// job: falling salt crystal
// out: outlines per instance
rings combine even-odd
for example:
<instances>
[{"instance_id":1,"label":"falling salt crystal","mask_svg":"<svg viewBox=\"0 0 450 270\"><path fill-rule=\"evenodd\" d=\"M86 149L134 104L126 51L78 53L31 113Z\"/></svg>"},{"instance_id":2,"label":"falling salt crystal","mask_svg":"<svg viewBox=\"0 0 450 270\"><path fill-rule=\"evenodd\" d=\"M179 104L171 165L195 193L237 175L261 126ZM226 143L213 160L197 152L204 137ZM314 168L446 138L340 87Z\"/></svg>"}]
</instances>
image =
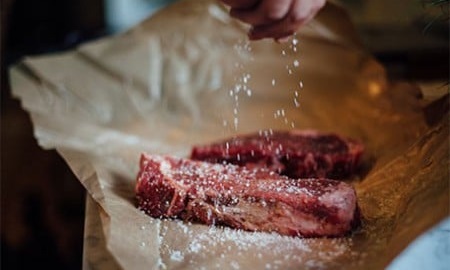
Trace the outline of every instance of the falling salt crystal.
<instances>
[{"instance_id":1,"label":"falling salt crystal","mask_svg":"<svg viewBox=\"0 0 450 270\"><path fill-rule=\"evenodd\" d=\"M223 125L224 127L228 126L228 124L227 120L223 120Z\"/></svg>"},{"instance_id":2,"label":"falling salt crystal","mask_svg":"<svg viewBox=\"0 0 450 270\"><path fill-rule=\"evenodd\" d=\"M303 88L303 82L301 80L299 83L300 88Z\"/></svg>"},{"instance_id":3,"label":"falling salt crystal","mask_svg":"<svg viewBox=\"0 0 450 270\"><path fill-rule=\"evenodd\" d=\"M299 39L294 38L293 40L292 38L292 43L293 45L297 45L299 41L297 40Z\"/></svg>"},{"instance_id":4,"label":"falling salt crystal","mask_svg":"<svg viewBox=\"0 0 450 270\"><path fill-rule=\"evenodd\" d=\"M252 94L252 90L250 89L247 90L247 95L250 97Z\"/></svg>"},{"instance_id":5,"label":"falling salt crystal","mask_svg":"<svg viewBox=\"0 0 450 270\"><path fill-rule=\"evenodd\" d=\"M145 247L146 245L146 243L145 242L141 242L140 245L140 247Z\"/></svg>"},{"instance_id":6,"label":"falling salt crystal","mask_svg":"<svg viewBox=\"0 0 450 270\"><path fill-rule=\"evenodd\" d=\"M281 53L284 57L286 54L285 49L284 51L283 49Z\"/></svg>"},{"instance_id":7,"label":"falling salt crystal","mask_svg":"<svg viewBox=\"0 0 450 270\"><path fill-rule=\"evenodd\" d=\"M295 91L294 93L295 97L298 97L299 95L298 91Z\"/></svg>"},{"instance_id":8,"label":"falling salt crystal","mask_svg":"<svg viewBox=\"0 0 450 270\"><path fill-rule=\"evenodd\" d=\"M230 263L230 267L231 265L232 269L237 269L235 270L240 269L240 265L235 261L233 261Z\"/></svg>"},{"instance_id":9,"label":"falling salt crystal","mask_svg":"<svg viewBox=\"0 0 450 270\"><path fill-rule=\"evenodd\" d=\"M167 267L162 260L161 256L160 258L157 259L157 265L159 266L158 269L167 269Z\"/></svg>"},{"instance_id":10,"label":"falling salt crystal","mask_svg":"<svg viewBox=\"0 0 450 270\"><path fill-rule=\"evenodd\" d=\"M275 86L276 81L274 80L276 79L272 79L272 86Z\"/></svg>"},{"instance_id":11,"label":"falling salt crystal","mask_svg":"<svg viewBox=\"0 0 450 270\"><path fill-rule=\"evenodd\" d=\"M290 69L288 69L288 73L291 75L292 74L292 70Z\"/></svg>"},{"instance_id":12,"label":"falling salt crystal","mask_svg":"<svg viewBox=\"0 0 450 270\"><path fill-rule=\"evenodd\" d=\"M198 253L202 248L202 245L200 243L196 242L192 243L191 244L189 247L189 250L194 253Z\"/></svg>"},{"instance_id":13,"label":"falling salt crystal","mask_svg":"<svg viewBox=\"0 0 450 270\"><path fill-rule=\"evenodd\" d=\"M294 99L294 103L295 107L299 107L300 105L299 101L295 98Z\"/></svg>"},{"instance_id":14,"label":"falling salt crystal","mask_svg":"<svg viewBox=\"0 0 450 270\"><path fill-rule=\"evenodd\" d=\"M145 225L143 225L140 227L141 230L145 230L146 229Z\"/></svg>"},{"instance_id":15,"label":"falling salt crystal","mask_svg":"<svg viewBox=\"0 0 450 270\"><path fill-rule=\"evenodd\" d=\"M173 251L170 257L171 260L180 262L180 260L181 262L184 258L183 254L179 251Z\"/></svg>"},{"instance_id":16,"label":"falling salt crystal","mask_svg":"<svg viewBox=\"0 0 450 270\"><path fill-rule=\"evenodd\" d=\"M298 60L294 60L293 65L296 67L300 66L299 65L299 61Z\"/></svg>"}]
</instances>

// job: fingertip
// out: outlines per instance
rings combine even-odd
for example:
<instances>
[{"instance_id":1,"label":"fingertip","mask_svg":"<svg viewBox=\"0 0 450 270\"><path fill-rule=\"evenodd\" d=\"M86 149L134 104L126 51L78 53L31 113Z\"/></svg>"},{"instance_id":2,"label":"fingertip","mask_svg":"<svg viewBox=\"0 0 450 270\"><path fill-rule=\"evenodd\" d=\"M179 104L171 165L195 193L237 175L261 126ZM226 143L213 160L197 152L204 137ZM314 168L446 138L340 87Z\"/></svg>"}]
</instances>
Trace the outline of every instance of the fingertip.
<instances>
[{"instance_id":1,"label":"fingertip","mask_svg":"<svg viewBox=\"0 0 450 270\"><path fill-rule=\"evenodd\" d=\"M235 8L231 8L233 9L230 9L229 14L231 17L239 20L246 23L252 23L248 21L249 14L247 10Z\"/></svg>"},{"instance_id":2,"label":"fingertip","mask_svg":"<svg viewBox=\"0 0 450 270\"><path fill-rule=\"evenodd\" d=\"M249 37L253 40L259 39L270 38L276 41L277 42L282 43L287 42L290 38L295 32L296 29L292 27L286 27L286 25L282 22L279 23L270 25L269 25L254 27L249 31Z\"/></svg>"},{"instance_id":3,"label":"fingertip","mask_svg":"<svg viewBox=\"0 0 450 270\"><path fill-rule=\"evenodd\" d=\"M261 39L251 31L249 31L248 35L247 35L249 39L249 40L253 41Z\"/></svg>"},{"instance_id":4,"label":"fingertip","mask_svg":"<svg viewBox=\"0 0 450 270\"><path fill-rule=\"evenodd\" d=\"M269 22L273 22L281 20L288 14L290 9L292 5L292 0L269 0L267 1L263 1L260 7L261 12L263 12L266 21Z\"/></svg>"},{"instance_id":5,"label":"fingertip","mask_svg":"<svg viewBox=\"0 0 450 270\"><path fill-rule=\"evenodd\" d=\"M234 18L238 17L236 16L237 10L233 8L231 8L229 12L229 15Z\"/></svg>"},{"instance_id":6,"label":"fingertip","mask_svg":"<svg viewBox=\"0 0 450 270\"><path fill-rule=\"evenodd\" d=\"M278 38L274 38L274 40L278 43L285 43L289 41L290 37L291 36L286 36L284 37Z\"/></svg>"},{"instance_id":7,"label":"fingertip","mask_svg":"<svg viewBox=\"0 0 450 270\"><path fill-rule=\"evenodd\" d=\"M244 9L248 9L254 6L258 3L259 0L219 0L222 2L227 5L231 8Z\"/></svg>"},{"instance_id":8,"label":"fingertip","mask_svg":"<svg viewBox=\"0 0 450 270\"><path fill-rule=\"evenodd\" d=\"M248 36L249 40L253 41L260 40L264 38L264 36L260 36L262 35L256 31L255 32L253 28L248 32Z\"/></svg>"},{"instance_id":9,"label":"fingertip","mask_svg":"<svg viewBox=\"0 0 450 270\"><path fill-rule=\"evenodd\" d=\"M271 38L275 39L277 38L266 31L267 26L258 26L256 27L252 27L249 32L248 35L250 40L260 40L266 38Z\"/></svg>"}]
</instances>

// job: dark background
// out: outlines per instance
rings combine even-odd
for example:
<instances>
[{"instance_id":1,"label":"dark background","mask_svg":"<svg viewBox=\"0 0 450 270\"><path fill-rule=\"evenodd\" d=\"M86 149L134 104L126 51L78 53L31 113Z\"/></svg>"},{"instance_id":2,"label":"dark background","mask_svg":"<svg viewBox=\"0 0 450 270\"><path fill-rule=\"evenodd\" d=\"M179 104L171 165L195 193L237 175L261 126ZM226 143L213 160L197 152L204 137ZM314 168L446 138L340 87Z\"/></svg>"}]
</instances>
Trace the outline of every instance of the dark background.
<instances>
[{"instance_id":1,"label":"dark background","mask_svg":"<svg viewBox=\"0 0 450 270\"><path fill-rule=\"evenodd\" d=\"M1 0L1 174L1 269L80 269L82 264L82 255L85 191L60 156L54 151L47 151L40 148L33 136L33 131L28 114L21 109L19 101L11 97L7 73L8 67L20 60L23 56L40 54L70 49L83 42L101 37L110 32L105 21L105 3L101 0ZM423 32L426 22L419 22L407 29L367 27L359 28L368 48L387 68L389 76L394 80L401 79L420 81L448 80L449 73L448 22L448 16L445 22L438 22L427 31Z\"/></svg>"},{"instance_id":2,"label":"dark background","mask_svg":"<svg viewBox=\"0 0 450 270\"><path fill-rule=\"evenodd\" d=\"M40 148L33 136L33 132L29 115L21 109L19 101L12 98L8 80L7 70L10 65L17 62L25 55L33 55L69 49L84 41L102 36L105 32L102 0L1 0L1 9L1 221L1 269L82 269L82 255L85 191L63 160L55 151L46 151Z\"/></svg>"}]
</instances>

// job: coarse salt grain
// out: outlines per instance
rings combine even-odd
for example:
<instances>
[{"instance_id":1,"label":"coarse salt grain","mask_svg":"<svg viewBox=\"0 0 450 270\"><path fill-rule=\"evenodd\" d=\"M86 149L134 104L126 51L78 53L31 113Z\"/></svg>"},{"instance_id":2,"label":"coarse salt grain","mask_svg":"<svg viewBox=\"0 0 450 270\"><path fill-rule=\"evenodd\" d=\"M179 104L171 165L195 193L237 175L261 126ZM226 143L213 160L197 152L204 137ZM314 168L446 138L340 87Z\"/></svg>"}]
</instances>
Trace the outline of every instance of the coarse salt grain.
<instances>
[{"instance_id":1,"label":"coarse salt grain","mask_svg":"<svg viewBox=\"0 0 450 270\"><path fill-rule=\"evenodd\" d=\"M184 257L183 253L181 251L175 250L171 252L170 260L171 258L171 260L180 262L183 261Z\"/></svg>"},{"instance_id":2,"label":"coarse salt grain","mask_svg":"<svg viewBox=\"0 0 450 270\"><path fill-rule=\"evenodd\" d=\"M230 265L232 269L233 269L237 270L240 269L240 267L239 263L235 261L231 261Z\"/></svg>"}]
</instances>

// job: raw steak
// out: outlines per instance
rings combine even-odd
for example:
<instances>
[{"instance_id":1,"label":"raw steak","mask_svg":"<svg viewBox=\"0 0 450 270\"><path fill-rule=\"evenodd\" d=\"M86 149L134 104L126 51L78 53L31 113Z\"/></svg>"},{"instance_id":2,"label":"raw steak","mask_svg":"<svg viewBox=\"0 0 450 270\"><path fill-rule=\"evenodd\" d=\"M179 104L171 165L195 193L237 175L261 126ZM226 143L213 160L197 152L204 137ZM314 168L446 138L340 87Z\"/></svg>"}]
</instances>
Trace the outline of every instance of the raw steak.
<instances>
[{"instance_id":1,"label":"raw steak","mask_svg":"<svg viewBox=\"0 0 450 270\"><path fill-rule=\"evenodd\" d=\"M305 179L296 180L285 177L264 169L250 169L234 165L213 164L205 162L164 156L154 156L143 154L140 163L140 170L137 177L136 192L139 208L151 216L158 218L177 218L189 221L195 221L210 225L215 224L251 231L277 232L284 235L309 237L324 236L341 236L349 232L358 220L355 191L350 185L343 182L331 180Z\"/></svg>"},{"instance_id":2,"label":"raw steak","mask_svg":"<svg viewBox=\"0 0 450 270\"><path fill-rule=\"evenodd\" d=\"M250 134L233 138L208 145L198 146L193 147L191 154L191 159L205 161L213 163L230 163L251 168L258 167L268 168L273 171L287 176L291 178L322 178L341 179L349 176L355 172L359 164L364 149L363 145L355 140L340 137L334 134L323 134L313 131L297 131L280 131Z\"/></svg>"}]
</instances>

